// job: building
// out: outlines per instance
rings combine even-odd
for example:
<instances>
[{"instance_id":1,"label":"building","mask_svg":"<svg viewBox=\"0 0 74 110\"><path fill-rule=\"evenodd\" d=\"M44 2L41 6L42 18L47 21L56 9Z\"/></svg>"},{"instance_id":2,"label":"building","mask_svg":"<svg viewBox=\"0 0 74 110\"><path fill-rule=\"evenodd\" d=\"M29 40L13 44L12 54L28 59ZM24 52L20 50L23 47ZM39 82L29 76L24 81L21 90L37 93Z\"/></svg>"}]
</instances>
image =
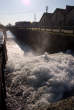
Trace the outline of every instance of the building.
<instances>
[{"instance_id":1,"label":"building","mask_svg":"<svg viewBox=\"0 0 74 110\"><path fill-rule=\"evenodd\" d=\"M72 29L74 26L74 6L69 6L67 5L65 9L58 8L52 13L47 13L49 12L44 13L39 22L32 22L34 23L26 22L16 22L15 26L17 27L32 28L68 28Z\"/></svg>"},{"instance_id":2,"label":"building","mask_svg":"<svg viewBox=\"0 0 74 110\"><path fill-rule=\"evenodd\" d=\"M15 25L17 27L22 27L27 28L31 28L31 22L26 22L20 21L22 22L16 22Z\"/></svg>"},{"instance_id":3,"label":"building","mask_svg":"<svg viewBox=\"0 0 74 110\"><path fill-rule=\"evenodd\" d=\"M39 22L32 22L31 25L32 28L39 28Z\"/></svg>"},{"instance_id":4,"label":"building","mask_svg":"<svg viewBox=\"0 0 74 110\"><path fill-rule=\"evenodd\" d=\"M74 6L66 6L67 15L66 16L66 25L69 26L74 26Z\"/></svg>"},{"instance_id":5,"label":"building","mask_svg":"<svg viewBox=\"0 0 74 110\"><path fill-rule=\"evenodd\" d=\"M66 6L66 9L62 9L58 8L52 13L44 13L42 17L42 19L41 17L39 24L40 22L40 27L43 28L62 28L70 26L72 26L71 29L74 25L74 6Z\"/></svg>"},{"instance_id":6,"label":"building","mask_svg":"<svg viewBox=\"0 0 74 110\"><path fill-rule=\"evenodd\" d=\"M52 27L58 28L59 27L63 27L65 25L65 21L66 11L65 9L61 9L57 8L54 12L52 18Z\"/></svg>"},{"instance_id":7,"label":"building","mask_svg":"<svg viewBox=\"0 0 74 110\"><path fill-rule=\"evenodd\" d=\"M41 19L40 18L39 26L40 24L40 28L50 28L52 24L52 19L51 21L52 17L52 13L44 13Z\"/></svg>"}]
</instances>

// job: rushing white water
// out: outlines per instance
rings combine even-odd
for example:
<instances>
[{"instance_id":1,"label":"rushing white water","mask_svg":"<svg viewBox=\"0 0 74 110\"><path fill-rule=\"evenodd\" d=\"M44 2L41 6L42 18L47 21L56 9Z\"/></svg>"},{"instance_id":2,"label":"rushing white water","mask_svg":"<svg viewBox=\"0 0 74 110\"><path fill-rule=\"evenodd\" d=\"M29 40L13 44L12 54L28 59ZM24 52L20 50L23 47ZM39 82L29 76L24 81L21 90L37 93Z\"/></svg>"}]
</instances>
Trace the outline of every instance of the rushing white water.
<instances>
[{"instance_id":1,"label":"rushing white water","mask_svg":"<svg viewBox=\"0 0 74 110\"><path fill-rule=\"evenodd\" d=\"M15 41L15 39L13 35L8 34L7 46L8 54L7 70L8 72L6 76L7 94L7 105L9 109L10 110L39 110L39 108L45 108L50 102L54 102L60 100L62 97L63 99L64 92L72 90L72 89L74 86L74 57L70 54L64 53L50 54L46 53L43 55L38 56L34 55L31 49L26 46L24 48L24 52L20 47ZM28 52L27 50L28 48Z\"/></svg>"}]
</instances>

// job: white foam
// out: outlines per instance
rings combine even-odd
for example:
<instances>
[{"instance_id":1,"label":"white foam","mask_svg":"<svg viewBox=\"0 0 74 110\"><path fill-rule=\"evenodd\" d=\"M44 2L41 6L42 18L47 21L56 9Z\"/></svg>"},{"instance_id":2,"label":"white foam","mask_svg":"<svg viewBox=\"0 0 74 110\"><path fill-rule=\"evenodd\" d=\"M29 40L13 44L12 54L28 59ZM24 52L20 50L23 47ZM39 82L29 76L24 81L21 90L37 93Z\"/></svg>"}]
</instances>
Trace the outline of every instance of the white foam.
<instances>
[{"instance_id":1,"label":"white foam","mask_svg":"<svg viewBox=\"0 0 74 110\"><path fill-rule=\"evenodd\" d=\"M26 110L29 110L34 108L38 106L39 102L41 107L43 103L44 104L46 105L50 103L50 102L54 102L61 99L62 98L65 91L67 91L71 90L74 86L74 58L73 56L69 54L59 53L50 55L47 53L43 54L45 55L35 56L31 51L26 52L24 51L16 44L15 39L13 40L10 41L12 42L7 41L8 56L9 60L8 58L7 68L9 73L7 75L7 91L9 95L6 96L8 96L7 101L8 106L9 106L14 109L11 110L16 110L19 108L20 108L19 110L24 110L25 105L26 106ZM16 100L17 105L14 106L14 108L11 100L13 99L14 103Z\"/></svg>"}]
</instances>

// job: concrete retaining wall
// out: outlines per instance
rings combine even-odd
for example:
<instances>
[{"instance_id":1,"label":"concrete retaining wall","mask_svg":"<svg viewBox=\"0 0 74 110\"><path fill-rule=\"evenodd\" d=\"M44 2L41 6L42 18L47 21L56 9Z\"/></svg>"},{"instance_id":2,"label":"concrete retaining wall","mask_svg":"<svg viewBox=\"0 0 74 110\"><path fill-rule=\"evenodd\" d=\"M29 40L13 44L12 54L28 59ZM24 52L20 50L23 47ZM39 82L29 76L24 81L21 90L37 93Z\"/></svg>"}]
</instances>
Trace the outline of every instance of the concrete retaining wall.
<instances>
[{"instance_id":1,"label":"concrete retaining wall","mask_svg":"<svg viewBox=\"0 0 74 110\"><path fill-rule=\"evenodd\" d=\"M11 30L15 35L18 40L23 43L26 44L30 45L34 50L41 53L46 51L50 53L52 53L60 51L64 51L68 49L70 49L74 50L74 36L70 35L72 36L68 35L69 36L62 34L58 34L54 33L53 35L52 33L45 31L33 30L17 29L15 28Z\"/></svg>"}]
</instances>

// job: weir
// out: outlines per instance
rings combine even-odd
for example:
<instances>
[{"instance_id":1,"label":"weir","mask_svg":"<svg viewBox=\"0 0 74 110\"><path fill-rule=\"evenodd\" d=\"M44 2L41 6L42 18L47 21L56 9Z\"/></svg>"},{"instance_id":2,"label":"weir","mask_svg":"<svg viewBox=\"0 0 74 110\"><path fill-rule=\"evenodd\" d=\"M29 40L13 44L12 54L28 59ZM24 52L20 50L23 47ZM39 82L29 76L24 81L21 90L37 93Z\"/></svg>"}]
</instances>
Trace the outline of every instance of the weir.
<instances>
[{"instance_id":1,"label":"weir","mask_svg":"<svg viewBox=\"0 0 74 110\"><path fill-rule=\"evenodd\" d=\"M69 56L63 53L50 54L46 53L44 54L41 53L43 53L47 51L50 53L56 53L54 52L64 51L67 49L72 49L73 51L73 44L74 40L73 36L67 36L59 35L61 36L55 34L55 37L54 34L45 31L31 30L24 30L18 29L16 30L12 29L13 35L9 32L10 34L7 39L7 44L4 46L7 46L8 54L8 61L7 61L7 57L5 57L7 62L7 71L6 77L7 97L7 105L10 110L16 110L20 109L25 110L25 107L27 110L29 106L34 107L38 106L38 104L39 100L42 108L43 103L46 108L46 109L44 110L49 110L47 108L49 104L49 102L55 102L68 97L74 95L73 84L73 80L74 74L72 74L73 72L74 57L71 55L69 55ZM25 44L29 45L34 51L40 53L43 55L41 55L37 56L33 54L33 51L28 48L27 48ZM23 51L22 49L20 45L21 44L23 47ZM5 53L7 53L6 48L4 52ZM45 36L48 39L46 40L45 41ZM63 46L63 44L65 46L65 50ZM3 99L5 98L3 94ZM3 100L2 103L4 104ZM67 76L68 80L66 78ZM2 80L5 81L5 79ZM57 86L58 89L56 89ZM59 37L59 42L58 40ZM4 60L3 63L4 65ZM64 40L64 44L63 42ZM69 78L70 76L70 80ZM49 88L50 86L50 90ZM55 91L54 90L55 87ZM43 98L44 96L44 100Z\"/></svg>"},{"instance_id":2,"label":"weir","mask_svg":"<svg viewBox=\"0 0 74 110\"><path fill-rule=\"evenodd\" d=\"M7 94L7 107L11 109L9 110L25 110L26 107L26 110L37 110L41 108L43 110L47 110L47 108L49 104L74 95L73 89L74 83L73 84L74 73L73 75L74 69L74 56L70 55L72 54L61 53L51 54L47 53L40 55L36 55L32 53L34 52L29 49L31 48L27 48L25 44L25 47L22 42L21 45L23 45L23 50L13 34L11 32L10 35L8 34L7 44L8 54L7 71L8 71L6 80Z\"/></svg>"},{"instance_id":3,"label":"weir","mask_svg":"<svg viewBox=\"0 0 74 110\"><path fill-rule=\"evenodd\" d=\"M37 29L27 29L23 28L11 27L10 29L11 31L15 36L19 42L22 42L22 44L27 44L36 52L40 53L44 53L46 51L49 53L55 53L60 51L73 50L74 52L74 45L73 47L74 43L74 34L61 32L57 32L49 31L48 29L48 32L45 28L45 30ZM68 30L67 31L68 33Z\"/></svg>"}]
</instances>

